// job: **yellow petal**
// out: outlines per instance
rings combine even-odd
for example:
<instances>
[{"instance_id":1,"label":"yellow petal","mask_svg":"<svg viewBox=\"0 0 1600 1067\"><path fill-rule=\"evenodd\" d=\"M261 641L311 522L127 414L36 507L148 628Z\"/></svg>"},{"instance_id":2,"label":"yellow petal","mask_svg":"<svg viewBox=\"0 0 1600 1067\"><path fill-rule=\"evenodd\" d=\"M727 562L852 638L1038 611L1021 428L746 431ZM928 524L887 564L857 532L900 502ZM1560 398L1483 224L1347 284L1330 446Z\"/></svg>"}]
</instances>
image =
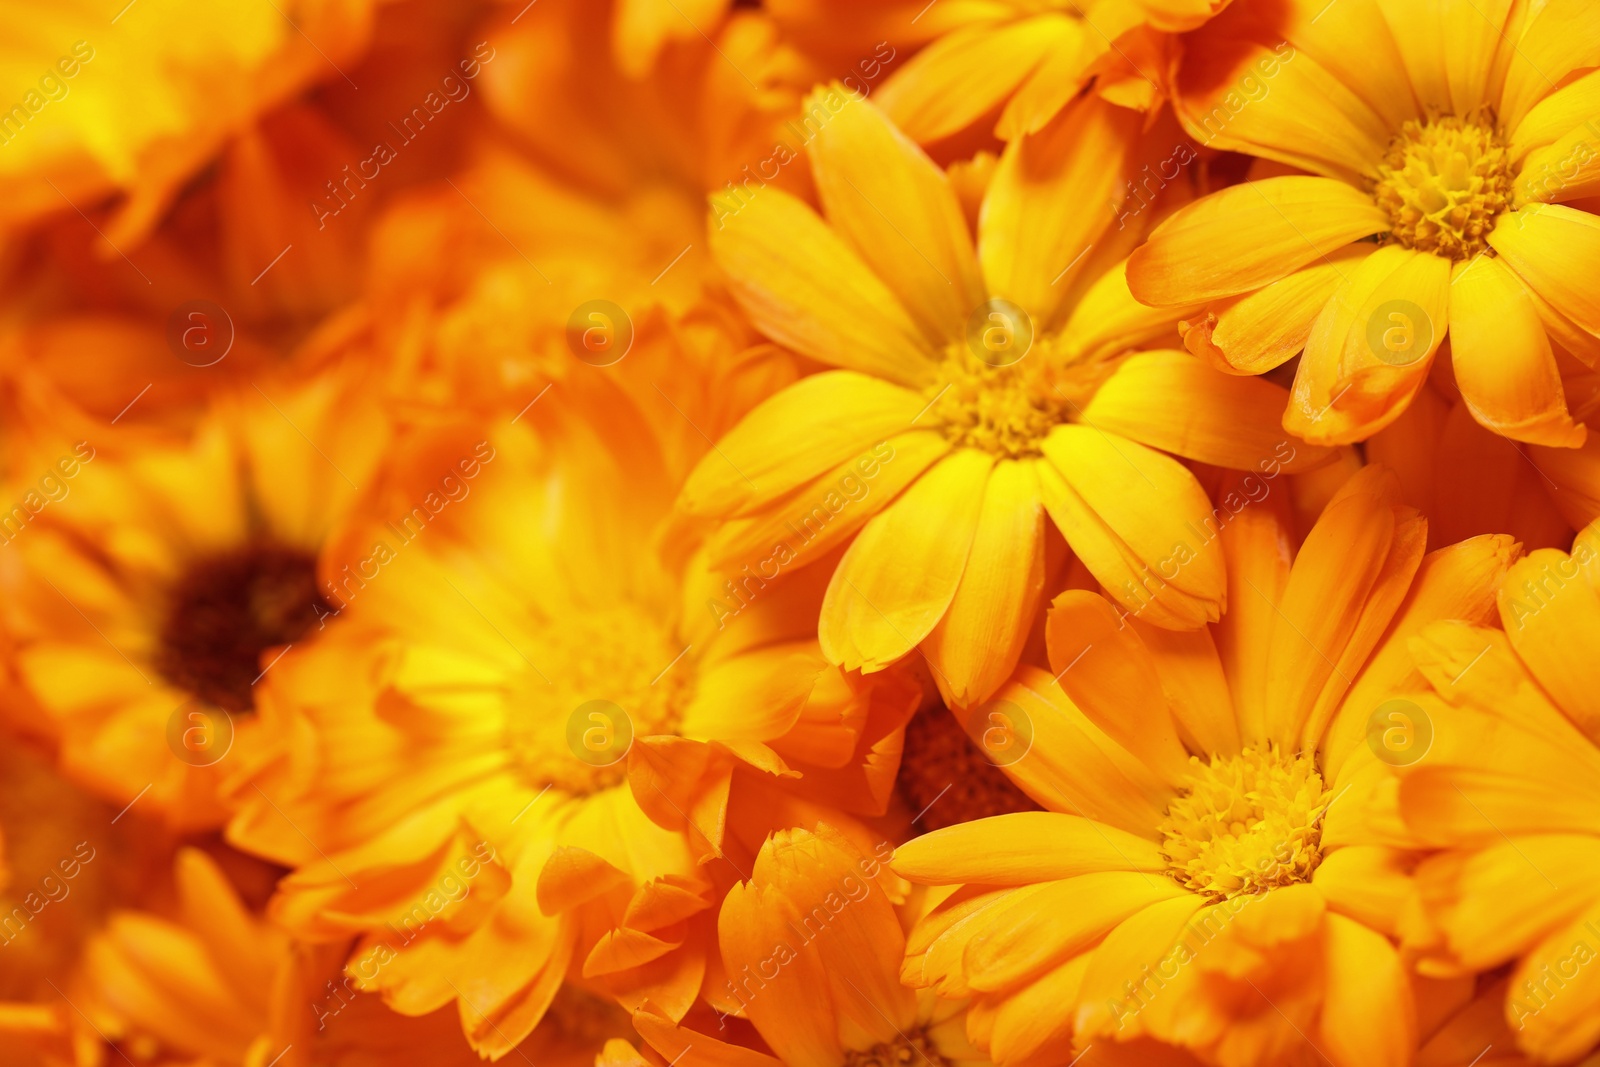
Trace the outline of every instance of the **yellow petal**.
<instances>
[{"instance_id":1,"label":"yellow petal","mask_svg":"<svg viewBox=\"0 0 1600 1067\"><path fill-rule=\"evenodd\" d=\"M1107 524L1049 461L1042 461L1035 466L1044 507L1072 550L1090 572L1129 613L1136 612L1154 625L1193 629L1216 612L1210 603L1159 579L1152 564L1144 560Z\"/></svg>"},{"instance_id":2,"label":"yellow petal","mask_svg":"<svg viewBox=\"0 0 1600 1067\"><path fill-rule=\"evenodd\" d=\"M1181 784L1189 769L1188 754L1181 744L1151 656L1137 633L1120 619L1115 608L1098 594L1082 590L1069 590L1055 599L1047 617L1046 640L1051 666L1063 690L1090 720L1172 785Z\"/></svg>"},{"instance_id":3,"label":"yellow petal","mask_svg":"<svg viewBox=\"0 0 1600 1067\"><path fill-rule=\"evenodd\" d=\"M970 988L978 990L1000 990L1039 975L1044 970L1082 951L1121 922L1154 903L1190 894L1170 879L1137 872L1101 872L1029 887L989 910L964 931L969 940L962 960Z\"/></svg>"},{"instance_id":4,"label":"yellow petal","mask_svg":"<svg viewBox=\"0 0 1600 1067\"><path fill-rule=\"evenodd\" d=\"M1516 275L1498 259L1479 257L1455 267L1451 292L1451 352L1456 381L1464 400L1479 423L1501 435L1521 441L1555 447L1577 447L1586 440L1587 428L1574 422L1569 414L1559 370L1543 323Z\"/></svg>"},{"instance_id":5,"label":"yellow petal","mask_svg":"<svg viewBox=\"0 0 1600 1067\"><path fill-rule=\"evenodd\" d=\"M976 883L991 885L1021 885L1065 879L1100 871L1164 871L1167 862L1154 842L1078 816L1051 812L1020 812L959 823L919 837L897 848L892 865L896 873L915 883L937 885Z\"/></svg>"},{"instance_id":6,"label":"yellow petal","mask_svg":"<svg viewBox=\"0 0 1600 1067\"><path fill-rule=\"evenodd\" d=\"M1224 601L1224 577L1220 545L1200 535L1212 511L1210 502L1191 472L1173 459L1137 443L1088 426L1064 425L1055 427L1042 445L1045 456L1071 487L1119 539L1160 576L1154 598L1159 602L1169 587L1204 605L1205 614L1178 628L1192 629L1219 617ZM1114 595L1124 596L1127 591L1112 589ZM1138 489L1129 493L1130 483Z\"/></svg>"},{"instance_id":7,"label":"yellow petal","mask_svg":"<svg viewBox=\"0 0 1600 1067\"><path fill-rule=\"evenodd\" d=\"M970 314L987 298L961 207L943 172L904 134L897 130L875 105L835 85L817 88L805 101L807 114L828 114L809 147L818 193L829 222L899 299L933 345L960 340Z\"/></svg>"},{"instance_id":8,"label":"yellow petal","mask_svg":"<svg viewBox=\"0 0 1600 1067\"><path fill-rule=\"evenodd\" d=\"M889 437L745 516L723 523L707 542L710 564L735 572L745 565L769 579L781 570L803 566L842 543L951 449L950 441L936 430L916 430Z\"/></svg>"},{"instance_id":9,"label":"yellow petal","mask_svg":"<svg viewBox=\"0 0 1600 1067\"><path fill-rule=\"evenodd\" d=\"M682 492L681 504L696 515L733 516L768 503L835 466L869 452L874 444L909 428L927 402L918 394L895 384L852 371L829 371L802 379L758 405L707 453L690 476Z\"/></svg>"},{"instance_id":10,"label":"yellow petal","mask_svg":"<svg viewBox=\"0 0 1600 1067\"><path fill-rule=\"evenodd\" d=\"M1280 421L1289 397L1287 390L1262 379L1224 374L1181 351L1155 351L1136 354L1123 361L1082 410L1085 423L1188 459L1234 469L1264 472L1269 466L1292 474L1321 465L1332 458L1332 450L1287 440Z\"/></svg>"},{"instance_id":11,"label":"yellow petal","mask_svg":"<svg viewBox=\"0 0 1600 1067\"><path fill-rule=\"evenodd\" d=\"M991 295L1013 301L1031 316L1038 333L1058 325L1071 269L1082 269L1085 255L1112 220L1110 213L1083 209L1086 204L1109 204L1121 188L1124 163L1132 147L1139 116L1087 96L1060 115L1039 134L1011 142L1002 155L983 206L979 226L979 258Z\"/></svg>"},{"instance_id":12,"label":"yellow petal","mask_svg":"<svg viewBox=\"0 0 1600 1067\"><path fill-rule=\"evenodd\" d=\"M1262 506L1246 507L1224 526L1219 537L1226 560L1229 609L1214 628L1218 650L1237 711L1241 740L1246 744L1258 744L1267 739L1269 653L1277 623L1279 606L1290 578L1292 554L1287 506L1282 493L1269 496Z\"/></svg>"},{"instance_id":13,"label":"yellow petal","mask_svg":"<svg viewBox=\"0 0 1600 1067\"><path fill-rule=\"evenodd\" d=\"M1403 1067L1410 1064L1417 1040L1415 1009L1406 968L1396 950L1384 936L1337 913L1326 916L1323 939L1325 991L1320 1023L1320 1044L1334 1063L1346 1067Z\"/></svg>"},{"instance_id":14,"label":"yellow petal","mask_svg":"<svg viewBox=\"0 0 1600 1067\"><path fill-rule=\"evenodd\" d=\"M1177 113L1190 133L1208 147L1243 151L1328 177L1353 181L1381 157L1391 132L1382 117L1314 58L1282 42L1277 47L1219 34L1219 38L1187 51L1180 73Z\"/></svg>"},{"instance_id":15,"label":"yellow petal","mask_svg":"<svg viewBox=\"0 0 1600 1067\"><path fill-rule=\"evenodd\" d=\"M1044 516L1033 461L1002 460L989 475L966 566L948 610L923 645L947 703L967 706L987 700L1011 673L1031 633L1044 583Z\"/></svg>"},{"instance_id":16,"label":"yellow petal","mask_svg":"<svg viewBox=\"0 0 1600 1067\"><path fill-rule=\"evenodd\" d=\"M778 189L764 189L732 216L711 223L710 245L734 295L758 329L777 342L818 360L916 387L933 379L932 347L893 294L849 246L808 205Z\"/></svg>"},{"instance_id":17,"label":"yellow petal","mask_svg":"<svg viewBox=\"0 0 1600 1067\"><path fill-rule=\"evenodd\" d=\"M1600 737L1600 662L1594 654L1595 635L1600 634L1600 592L1594 583L1595 554L1590 545L1579 543L1574 556L1552 549L1537 550L1512 566L1499 595L1499 615L1513 648L1541 685L1569 717L1591 738ZM1590 563L1588 576L1584 575L1584 560Z\"/></svg>"},{"instance_id":18,"label":"yellow petal","mask_svg":"<svg viewBox=\"0 0 1600 1067\"><path fill-rule=\"evenodd\" d=\"M1581 0L1553 0L1536 8L1522 8L1507 27L1504 35L1508 45L1502 45L1506 67L1505 79L1496 114L1506 128L1515 129L1527 113L1556 86L1565 83L1569 74L1575 70L1600 66L1600 43L1591 32L1593 10Z\"/></svg>"},{"instance_id":19,"label":"yellow petal","mask_svg":"<svg viewBox=\"0 0 1600 1067\"><path fill-rule=\"evenodd\" d=\"M1081 34L1071 20L1056 14L1012 21L982 22L939 36L900 67L877 91L878 104L908 136L924 145L963 130L995 108L1022 83L1041 61L1058 49L1070 49Z\"/></svg>"},{"instance_id":20,"label":"yellow petal","mask_svg":"<svg viewBox=\"0 0 1600 1067\"><path fill-rule=\"evenodd\" d=\"M1258 290L1239 297L1228 298L1208 306L1198 319L1184 324L1185 348L1222 370L1246 374L1262 374L1288 361L1305 347L1317 317L1343 281L1347 270L1374 250L1371 245L1357 244L1340 250Z\"/></svg>"},{"instance_id":21,"label":"yellow petal","mask_svg":"<svg viewBox=\"0 0 1600 1067\"><path fill-rule=\"evenodd\" d=\"M1222 190L1181 209L1155 229L1147 243L1133 254L1128 266L1129 285L1137 299L1156 306L1181 306L1237 295L1274 282L1360 238L1388 231L1388 218L1369 196L1342 181L1312 176L1285 176L1250 182Z\"/></svg>"},{"instance_id":22,"label":"yellow petal","mask_svg":"<svg viewBox=\"0 0 1600 1067\"><path fill-rule=\"evenodd\" d=\"M1284 419L1285 428L1311 442L1348 444L1371 435L1397 418L1425 379L1448 326L1450 261L1393 245L1382 248L1348 270L1345 282L1320 314L1309 339L1292 389L1293 401Z\"/></svg>"},{"instance_id":23,"label":"yellow petal","mask_svg":"<svg viewBox=\"0 0 1600 1067\"><path fill-rule=\"evenodd\" d=\"M1553 204L1532 204L1500 217L1488 241L1526 285L1583 330L1600 335L1600 295L1582 279L1593 275L1600 263L1600 218L1565 205Z\"/></svg>"},{"instance_id":24,"label":"yellow petal","mask_svg":"<svg viewBox=\"0 0 1600 1067\"><path fill-rule=\"evenodd\" d=\"M947 456L866 525L841 560L823 601L818 636L828 660L849 670L878 671L910 652L933 630L948 609L965 570L993 460L988 454L964 448Z\"/></svg>"}]
</instances>

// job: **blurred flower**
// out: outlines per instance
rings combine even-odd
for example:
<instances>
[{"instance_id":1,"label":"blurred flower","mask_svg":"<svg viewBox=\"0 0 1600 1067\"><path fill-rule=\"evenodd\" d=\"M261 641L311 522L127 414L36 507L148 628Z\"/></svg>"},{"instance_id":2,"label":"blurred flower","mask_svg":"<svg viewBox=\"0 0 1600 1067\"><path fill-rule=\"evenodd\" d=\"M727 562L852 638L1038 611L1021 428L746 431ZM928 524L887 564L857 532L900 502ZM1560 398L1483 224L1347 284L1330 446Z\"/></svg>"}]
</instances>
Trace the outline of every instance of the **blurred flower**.
<instances>
[{"instance_id":1,"label":"blurred flower","mask_svg":"<svg viewBox=\"0 0 1600 1067\"><path fill-rule=\"evenodd\" d=\"M78 2L48 7L18 0L7 4L6 22L29 27L0 49L0 63L26 91L0 103L0 133L5 149L0 167L0 227L9 227L45 214L84 209L111 193L122 196L121 209L104 236L113 247L146 234L183 184L256 116L317 81L344 77L340 67L357 59L370 31L375 0L286 0L281 4L218 5L187 0L135 0L116 12L109 5Z\"/></svg>"},{"instance_id":2,"label":"blurred flower","mask_svg":"<svg viewBox=\"0 0 1600 1067\"><path fill-rule=\"evenodd\" d=\"M1128 281L1136 297L1157 307L1206 306L1191 322L1185 343L1208 361L1244 375L1265 372L1304 350L1283 424L1291 432L1318 443L1358 442L1394 421L1421 387L1448 333L1454 378L1469 409L1483 426L1515 440L1568 449L1583 444L1587 431L1569 413L1562 377L1600 355L1600 308L1575 281L1600 265L1600 221L1594 213L1600 147L1592 114L1593 77L1579 74L1600 62L1600 43L1582 29L1591 9L1581 0L1485 13L1467 2L1436 17L1404 5L1289 0L1283 4L1241 3L1185 40L1174 105L1187 130L1208 145L1262 156L1289 170L1208 196L1170 218L1129 261Z\"/></svg>"},{"instance_id":3,"label":"blurred flower","mask_svg":"<svg viewBox=\"0 0 1600 1067\"><path fill-rule=\"evenodd\" d=\"M149 444L128 454L82 441L10 514L3 531L18 553L7 579L11 589L7 612L21 678L44 711L43 732L60 741L62 765L79 780L120 805L138 800L181 828L214 825L222 818L215 791L231 747L249 748L256 732L255 685L289 647L318 635L335 609L332 576L319 576L319 555L333 538L385 450L388 424L348 376L327 376L298 386L276 383L221 398L187 444ZM33 518L32 496L49 501Z\"/></svg>"},{"instance_id":4,"label":"blurred flower","mask_svg":"<svg viewBox=\"0 0 1600 1067\"><path fill-rule=\"evenodd\" d=\"M1428 845L1445 849L1417 868L1418 906L1409 911L1404 932L1424 974L1457 975L1512 965L1503 1003L1504 1019L1516 1035L1516 1044L1539 1063L1568 1063L1600 1043L1599 990L1586 965L1600 954L1600 897L1584 873L1600 860L1600 849L1586 805L1600 760L1600 678L1596 678L1595 635L1600 632L1600 524L1582 532L1569 553L1549 548L1531 552L1508 571L1498 590L1498 630L1469 615L1431 626L1414 640L1417 665L1429 688L1409 698L1432 725L1433 744L1426 760L1405 768L1399 799L1405 822Z\"/></svg>"},{"instance_id":5,"label":"blurred flower","mask_svg":"<svg viewBox=\"0 0 1600 1067\"><path fill-rule=\"evenodd\" d=\"M1289 443L1274 422L1283 394L1275 385L1215 373L1175 351L1128 354L1162 340L1176 316L1143 308L1126 293L1121 260L1138 233L1114 212L1084 212L1082 204L1118 204L1124 170L1135 153L1138 116L1091 98L1063 115L1047 135L1013 143L1001 158L982 205L976 247L946 175L874 109L836 86L813 95L810 104L828 115L810 147L826 219L784 192L763 189L730 216L713 219L713 249L735 296L762 333L808 357L839 368L805 378L758 407L703 459L683 492L687 511L723 521L710 549L717 564L778 546L800 563L812 562L855 535L829 585L819 636L828 658L848 670L877 671L921 647L947 700L965 705L986 699L1015 666L1042 593L1046 514L1111 595L1160 625L1192 629L1218 617L1224 603L1221 549L1211 540L1172 555L1211 516L1211 506L1191 472L1157 448L1226 467L1300 470L1326 460L1326 451ZM1150 491L1126 492L1129 475Z\"/></svg>"},{"instance_id":6,"label":"blurred flower","mask_svg":"<svg viewBox=\"0 0 1600 1067\"><path fill-rule=\"evenodd\" d=\"M919 924L909 943L904 978L948 997L973 997L994 1060L1002 1064L1056 1062L1087 1046L1149 1037L1190 1049L1209 1063L1289 1063L1306 1042L1336 1067L1408 1063L1418 1035L1414 994L1406 963L1392 942L1413 859L1395 810L1388 760L1366 743L1371 713L1412 670L1405 640L1432 620L1483 613L1514 552L1508 538L1479 538L1424 556L1425 520L1398 502L1398 485L1388 472L1366 467L1337 494L1291 564L1283 520L1272 501L1243 509L1220 532L1229 563L1230 611L1210 628L1181 634L1148 626L1091 592L1069 591L1055 600L1047 629L1052 675L1025 666L993 703L1028 725L1029 749L1003 769L1048 811L1003 815L938 830L898 849L893 869L916 883L963 886Z\"/></svg>"},{"instance_id":7,"label":"blurred flower","mask_svg":"<svg viewBox=\"0 0 1600 1067\"><path fill-rule=\"evenodd\" d=\"M883 85L877 103L905 134L923 145L944 140L986 122L1003 141L1039 131L1093 79L1106 98L1129 107L1151 109L1163 103L1168 60L1159 33L1194 29L1228 4L1226 0L1093 0L1087 3L949 0L934 5L923 0L773 0L770 6L778 23L808 47L845 50L841 37L864 53L878 39L911 55Z\"/></svg>"}]
</instances>

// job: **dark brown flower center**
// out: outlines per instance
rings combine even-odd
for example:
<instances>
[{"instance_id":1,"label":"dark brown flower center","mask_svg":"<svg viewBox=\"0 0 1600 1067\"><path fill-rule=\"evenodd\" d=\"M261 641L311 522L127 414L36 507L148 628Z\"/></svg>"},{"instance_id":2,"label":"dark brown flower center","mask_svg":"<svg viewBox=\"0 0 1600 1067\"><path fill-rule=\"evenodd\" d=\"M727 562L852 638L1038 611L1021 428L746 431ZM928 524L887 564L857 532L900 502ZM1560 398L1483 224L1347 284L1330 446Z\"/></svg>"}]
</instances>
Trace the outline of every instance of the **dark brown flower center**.
<instances>
[{"instance_id":1,"label":"dark brown flower center","mask_svg":"<svg viewBox=\"0 0 1600 1067\"><path fill-rule=\"evenodd\" d=\"M985 817L1041 809L971 742L952 713L942 707L917 712L906 728L901 766L897 778L897 789L914 814L921 813L916 832L929 831Z\"/></svg>"},{"instance_id":2,"label":"dark brown flower center","mask_svg":"<svg viewBox=\"0 0 1600 1067\"><path fill-rule=\"evenodd\" d=\"M253 686L262 673L261 655L265 650L295 642L331 609L316 587L316 557L302 550L269 543L262 543L199 559L173 584L156 666L168 681L210 704L235 713L253 710Z\"/></svg>"}]
</instances>

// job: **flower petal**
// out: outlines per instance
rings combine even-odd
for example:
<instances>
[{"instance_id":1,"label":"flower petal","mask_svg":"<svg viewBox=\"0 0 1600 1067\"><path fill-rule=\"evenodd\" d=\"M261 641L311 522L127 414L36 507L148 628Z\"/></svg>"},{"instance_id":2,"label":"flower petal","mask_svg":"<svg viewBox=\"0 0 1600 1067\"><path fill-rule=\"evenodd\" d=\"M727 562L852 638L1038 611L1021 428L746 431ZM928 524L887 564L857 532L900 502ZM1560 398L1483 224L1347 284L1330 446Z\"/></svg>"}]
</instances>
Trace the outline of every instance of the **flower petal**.
<instances>
[{"instance_id":1,"label":"flower petal","mask_svg":"<svg viewBox=\"0 0 1600 1067\"><path fill-rule=\"evenodd\" d=\"M1309 339L1292 388L1293 400L1284 420L1285 429L1311 442L1343 444L1365 439L1397 418L1426 378L1448 325L1450 262L1442 258L1393 245L1382 248L1347 271L1347 279L1320 314Z\"/></svg>"},{"instance_id":2,"label":"flower petal","mask_svg":"<svg viewBox=\"0 0 1600 1067\"><path fill-rule=\"evenodd\" d=\"M933 630L948 609L965 570L994 459L985 453L963 448L947 456L914 483L885 510L869 521L844 555L826 593L819 623L819 641L828 660L848 670L879 671L910 652Z\"/></svg>"},{"instance_id":3,"label":"flower petal","mask_svg":"<svg viewBox=\"0 0 1600 1067\"><path fill-rule=\"evenodd\" d=\"M1083 418L1090 425L1188 459L1232 469L1264 472L1269 466L1292 474L1318 466L1332 458L1332 450L1289 440L1281 427L1281 417L1289 392L1263 379L1222 374L1182 351L1140 352L1124 360L1084 407Z\"/></svg>"},{"instance_id":4,"label":"flower petal","mask_svg":"<svg viewBox=\"0 0 1600 1067\"><path fill-rule=\"evenodd\" d=\"M968 706L988 699L1012 672L1033 629L1044 582L1044 516L1033 461L1002 460L989 475L967 564L947 612L925 641L924 649L947 703Z\"/></svg>"},{"instance_id":5,"label":"flower petal","mask_svg":"<svg viewBox=\"0 0 1600 1067\"><path fill-rule=\"evenodd\" d=\"M1314 176L1287 176L1247 182L1216 192L1176 212L1153 231L1147 243L1134 253L1128 264L1128 281L1136 298L1155 306L1177 306L1200 303L1256 290L1322 258L1353 241L1389 230L1389 220L1372 198L1345 182Z\"/></svg>"},{"instance_id":6,"label":"flower petal","mask_svg":"<svg viewBox=\"0 0 1600 1067\"><path fill-rule=\"evenodd\" d=\"M928 383L933 377L932 347L894 295L849 246L808 205L778 189L763 189L733 216L712 222L710 234L711 250L726 276L731 291L758 329L776 341L820 361L914 386Z\"/></svg>"},{"instance_id":7,"label":"flower petal","mask_svg":"<svg viewBox=\"0 0 1600 1067\"><path fill-rule=\"evenodd\" d=\"M1516 275L1498 259L1478 257L1456 266L1452 283L1451 352L1456 381L1464 400L1479 423L1501 435L1522 441L1556 447L1577 447L1586 440L1587 428L1571 420L1558 368L1543 322Z\"/></svg>"},{"instance_id":8,"label":"flower petal","mask_svg":"<svg viewBox=\"0 0 1600 1067\"><path fill-rule=\"evenodd\" d=\"M681 505L696 515L733 517L774 501L831 468L871 451L873 444L907 430L926 405L925 397L897 385L853 371L827 371L804 378L759 404L708 452L688 478L681 495Z\"/></svg>"},{"instance_id":9,"label":"flower petal","mask_svg":"<svg viewBox=\"0 0 1600 1067\"><path fill-rule=\"evenodd\" d=\"M1124 165L1133 146L1139 116L1090 96L1083 98L1036 135L1010 142L1002 155L985 199L979 223L979 257L991 295L1015 302L1032 316L1036 331L1042 333L1057 325L1069 280L1063 276L1078 265L1112 219L1111 213L1084 209L1085 205L1113 203L1123 182Z\"/></svg>"},{"instance_id":10,"label":"flower petal","mask_svg":"<svg viewBox=\"0 0 1600 1067\"><path fill-rule=\"evenodd\" d=\"M836 85L816 89L805 102L807 115L828 115L809 147L818 194L829 222L899 299L933 346L961 339L969 315L987 298L962 209L944 173L904 134L897 130L876 106Z\"/></svg>"}]
</instances>

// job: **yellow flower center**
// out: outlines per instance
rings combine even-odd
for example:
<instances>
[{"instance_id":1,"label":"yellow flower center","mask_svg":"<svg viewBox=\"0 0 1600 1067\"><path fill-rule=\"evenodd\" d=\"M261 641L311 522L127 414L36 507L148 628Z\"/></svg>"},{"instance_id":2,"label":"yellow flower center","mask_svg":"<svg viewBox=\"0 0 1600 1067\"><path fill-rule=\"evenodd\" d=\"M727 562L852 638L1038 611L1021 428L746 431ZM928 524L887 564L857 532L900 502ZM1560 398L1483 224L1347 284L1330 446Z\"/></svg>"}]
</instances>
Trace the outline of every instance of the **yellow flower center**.
<instances>
[{"instance_id":1,"label":"yellow flower center","mask_svg":"<svg viewBox=\"0 0 1600 1067\"><path fill-rule=\"evenodd\" d=\"M527 781L538 788L550 786L573 795L586 795L617 785L625 779L627 754L638 737L675 733L692 692L693 654L673 645L657 618L635 605L624 603L605 609L573 614L542 630L524 647L531 662L511 696L506 725L506 743Z\"/></svg>"},{"instance_id":2,"label":"yellow flower center","mask_svg":"<svg viewBox=\"0 0 1600 1067\"><path fill-rule=\"evenodd\" d=\"M924 1029L918 1028L892 1041L863 1050L847 1050L843 1067L950 1067L950 1063L937 1049Z\"/></svg>"},{"instance_id":3,"label":"yellow flower center","mask_svg":"<svg viewBox=\"0 0 1600 1067\"><path fill-rule=\"evenodd\" d=\"M1213 758L1209 764L1193 757L1191 774L1179 797L1170 804L1160 830L1171 876L1180 884L1215 901L1263 892L1271 888L1307 881L1320 862L1321 821L1330 801L1312 757L1282 754L1269 746L1265 750L1247 749L1237 756Z\"/></svg>"},{"instance_id":4,"label":"yellow flower center","mask_svg":"<svg viewBox=\"0 0 1600 1067\"><path fill-rule=\"evenodd\" d=\"M1512 205L1513 176L1509 154L1488 116L1464 119L1447 115L1427 122L1408 121L1392 142L1379 168L1373 196L1390 217L1392 237L1401 245L1454 260L1468 259L1484 251L1495 220Z\"/></svg>"},{"instance_id":5,"label":"yellow flower center","mask_svg":"<svg viewBox=\"0 0 1600 1067\"><path fill-rule=\"evenodd\" d=\"M1018 361L1000 367L979 357L964 343L953 344L947 351L935 384L927 390L931 414L947 437L958 446L976 448L1005 459L1039 455L1042 441L1054 426L1072 420L1110 371L1104 364L1069 365L1060 352L1059 343L1046 338L1036 338L1028 352Z\"/></svg>"}]
</instances>

